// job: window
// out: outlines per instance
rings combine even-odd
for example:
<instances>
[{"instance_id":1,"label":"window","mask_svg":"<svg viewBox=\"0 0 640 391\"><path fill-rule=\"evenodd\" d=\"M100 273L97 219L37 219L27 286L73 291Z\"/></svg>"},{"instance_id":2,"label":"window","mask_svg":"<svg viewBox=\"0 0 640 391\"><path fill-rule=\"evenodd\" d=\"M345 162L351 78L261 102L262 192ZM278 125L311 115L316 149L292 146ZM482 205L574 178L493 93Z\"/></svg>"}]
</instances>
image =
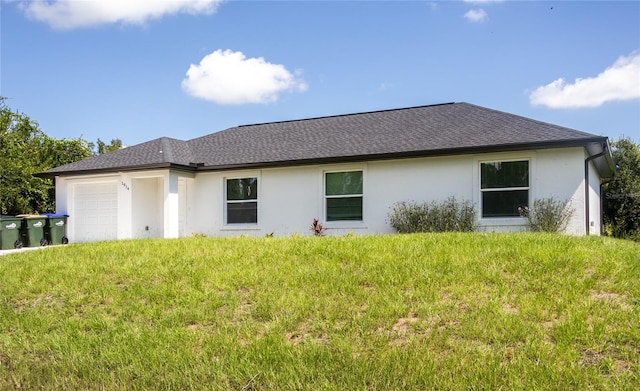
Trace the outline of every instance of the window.
<instances>
[{"instance_id":1,"label":"window","mask_svg":"<svg viewBox=\"0 0 640 391\"><path fill-rule=\"evenodd\" d=\"M482 217L519 217L518 207L524 206L528 205L529 197L529 161L509 161L505 162L493 162L481 163L481 191Z\"/></svg>"},{"instance_id":2,"label":"window","mask_svg":"<svg viewBox=\"0 0 640 391\"><path fill-rule=\"evenodd\" d=\"M326 221L361 221L363 218L363 171L348 171L346 172L331 172L325 173Z\"/></svg>"},{"instance_id":3,"label":"window","mask_svg":"<svg viewBox=\"0 0 640 391\"><path fill-rule=\"evenodd\" d=\"M238 224L257 223L257 197L258 193L257 182L257 178L248 178L226 179L226 220L227 224Z\"/></svg>"}]
</instances>

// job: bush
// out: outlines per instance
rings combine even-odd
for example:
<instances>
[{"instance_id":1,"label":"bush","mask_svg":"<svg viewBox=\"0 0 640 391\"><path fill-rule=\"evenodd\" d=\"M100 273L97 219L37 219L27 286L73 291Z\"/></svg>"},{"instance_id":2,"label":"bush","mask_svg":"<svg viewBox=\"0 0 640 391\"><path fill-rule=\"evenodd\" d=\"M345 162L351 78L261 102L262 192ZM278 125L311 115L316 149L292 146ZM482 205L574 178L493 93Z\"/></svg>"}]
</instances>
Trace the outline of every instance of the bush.
<instances>
[{"instance_id":1,"label":"bush","mask_svg":"<svg viewBox=\"0 0 640 391\"><path fill-rule=\"evenodd\" d=\"M532 208L527 206L518 208L520 215L526 218L529 229L534 232L560 232L564 231L568 223L569 219L575 210L570 207L570 202L566 200L562 201L552 198L536 199Z\"/></svg>"},{"instance_id":2,"label":"bush","mask_svg":"<svg viewBox=\"0 0 640 391\"><path fill-rule=\"evenodd\" d=\"M640 179L640 144L636 144L630 139L622 139L612 143L612 154L617 170L614 177L603 185L604 208L603 212L604 216L605 230L608 234L617 238L623 238L640 241Z\"/></svg>"},{"instance_id":3,"label":"bush","mask_svg":"<svg viewBox=\"0 0 640 391\"><path fill-rule=\"evenodd\" d=\"M389 214L389 224L399 233L430 232L470 232L475 231L476 227L475 219L476 213L475 208L469 201L457 201L455 197L451 197L446 200L441 202L436 201L419 203L415 202L398 202L393 205Z\"/></svg>"}]
</instances>

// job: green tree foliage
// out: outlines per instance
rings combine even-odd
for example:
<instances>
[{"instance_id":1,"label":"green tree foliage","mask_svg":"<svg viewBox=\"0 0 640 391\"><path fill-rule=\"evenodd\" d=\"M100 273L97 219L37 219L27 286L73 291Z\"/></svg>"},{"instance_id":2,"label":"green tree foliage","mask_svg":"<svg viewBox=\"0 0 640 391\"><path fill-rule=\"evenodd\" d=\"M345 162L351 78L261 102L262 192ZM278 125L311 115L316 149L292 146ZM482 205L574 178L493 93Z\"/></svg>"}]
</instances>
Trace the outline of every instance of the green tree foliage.
<instances>
[{"instance_id":1,"label":"green tree foliage","mask_svg":"<svg viewBox=\"0 0 640 391\"><path fill-rule=\"evenodd\" d=\"M81 139L53 139L40 130L38 123L24 114L12 111L6 104L6 98L0 97L0 214L14 215L24 213L34 213L53 212L55 208L55 192L53 180L33 176L38 173L54 167L70 163L121 148L122 142L117 139L107 144L98 139L97 145Z\"/></svg>"},{"instance_id":2,"label":"green tree foliage","mask_svg":"<svg viewBox=\"0 0 640 391\"><path fill-rule=\"evenodd\" d=\"M617 171L613 179L604 185L604 218L607 231L614 237L629 238L640 241L640 145L627 138L612 142L612 152Z\"/></svg>"},{"instance_id":3,"label":"green tree foliage","mask_svg":"<svg viewBox=\"0 0 640 391\"><path fill-rule=\"evenodd\" d=\"M122 147L122 141L119 139L112 139L109 144L107 144L99 138L95 144L91 142L88 144L91 151L94 156L104 154L121 149Z\"/></svg>"},{"instance_id":4,"label":"green tree foliage","mask_svg":"<svg viewBox=\"0 0 640 391\"><path fill-rule=\"evenodd\" d=\"M28 116L11 111L6 105L3 98L0 102L0 210L1 214L29 213L47 208L47 192L43 179L31 176L40 169L40 151L43 145L44 135L39 129L36 121L31 120Z\"/></svg>"}]
</instances>

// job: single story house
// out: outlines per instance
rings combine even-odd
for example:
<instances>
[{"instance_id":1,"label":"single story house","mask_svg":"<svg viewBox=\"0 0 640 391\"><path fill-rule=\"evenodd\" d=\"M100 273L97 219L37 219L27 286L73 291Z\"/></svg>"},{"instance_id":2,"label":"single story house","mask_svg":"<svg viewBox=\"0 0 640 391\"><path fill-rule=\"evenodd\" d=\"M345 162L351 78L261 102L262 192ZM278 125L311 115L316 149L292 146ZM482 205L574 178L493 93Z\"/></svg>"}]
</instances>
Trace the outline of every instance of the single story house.
<instances>
[{"instance_id":1,"label":"single story house","mask_svg":"<svg viewBox=\"0 0 640 391\"><path fill-rule=\"evenodd\" d=\"M447 103L424 106L240 126L186 141L163 137L106 154L54 168L39 175L55 179L57 213L69 214L67 236L74 242L155 237L172 238L201 234L211 236L311 235L310 226L314 218L322 222L328 235L389 233L394 232L387 219L390 209L395 202L443 200L451 196L472 202L478 211L478 226L485 231L517 231L526 229L526 223L516 209L541 198L570 199L574 211L566 232L574 235L599 234L601 230L601 180L612 176L615 170L607 138L467 103Z\"/></svg>"}]
</instances>

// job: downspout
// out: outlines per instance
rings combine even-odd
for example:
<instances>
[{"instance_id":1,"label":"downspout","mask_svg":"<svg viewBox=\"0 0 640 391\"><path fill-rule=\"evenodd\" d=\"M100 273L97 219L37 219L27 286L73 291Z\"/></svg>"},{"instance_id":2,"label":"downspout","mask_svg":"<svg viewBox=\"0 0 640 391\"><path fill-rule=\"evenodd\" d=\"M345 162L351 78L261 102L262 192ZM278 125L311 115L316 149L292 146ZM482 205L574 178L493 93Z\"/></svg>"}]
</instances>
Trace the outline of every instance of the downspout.
<instances>
[{"instance_id":1,"label":"downspout","mask_svg":"<svg viewBox=\"0 0 640 391\"><path fill-rule=\"evenodd\" d=\"M589 185L589 163L593 160L600 157L605 155L606 147L601 152L595 155L590 156L585 159L585 163L584 167L585 171L585 221L586 235L588 236L590 233L590 208Z\"/></svg>"}]
</instances>

